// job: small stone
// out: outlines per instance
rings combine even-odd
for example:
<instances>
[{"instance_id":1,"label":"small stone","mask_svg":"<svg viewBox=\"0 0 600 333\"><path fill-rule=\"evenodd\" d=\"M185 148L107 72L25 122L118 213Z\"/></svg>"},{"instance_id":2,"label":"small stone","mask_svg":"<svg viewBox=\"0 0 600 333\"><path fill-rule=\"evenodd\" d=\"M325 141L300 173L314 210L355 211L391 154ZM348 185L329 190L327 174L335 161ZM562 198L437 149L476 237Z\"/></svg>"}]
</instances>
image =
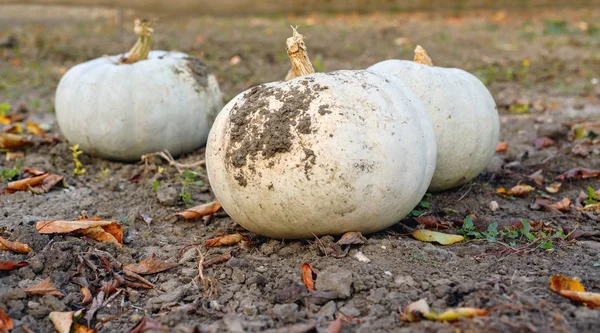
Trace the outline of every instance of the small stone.
<instances>
[{"instance_id":1,"label":"small stone","mask_svg":"<svg viewBox=\"0 0 600 333\"><path fill-rule=\"evenodd\" d=\"M165 206L173 206L177 205L180 198L179 196L179 192L173 187L169 185L164 185L166 186L159 186L159 187L156 192L157 192L157 198L160 204L164 205Z\"/></svg>"},{"instance_id":2,"label":"small stone","mask_svg":"<svg viewBox=\"0 0 600 333\"><path fill-rule=\"evenodd\" d=\"M340 307L340 312L341 312L348 316L353 317L355 318L360 316L361 312L357 308L349 306L345 306L341 308Z\"/></svg>"},{"instance_id":3,"label":"small stone","mask_svg":"<svg viewBox=\"0 0 600 333\"><path fill-rule=\"evenodd\" d=\"M368 263L371 261L368 257L367 257L360 251L353 255L354 258L361 262Z\"/></svg>"},{"instance_id":4,"label":"small stone","mask_svg":"<svg viewBox=\"0 0 600 333\"><path fill-rule=\"evenodd\" d=\"M500 207L498 203L499 202L493 201L492 201L488 204L489 210L493 212L497 211Z\"/></svg>"},{"instance_id":5,"label":"small stone","mask_svg":"<svg viewBox=\"0 0 600 333\"><path fill-rule=\"evenodd\" d=\"M228 314L223 317L223 321L229 333L244 333L245 331L243 325L242 326L243 319L242 317L234 313L229 313L231 314Z\"/></svg>"},{"instance_id":6,"label":"small stone","mask_svg":"<svg viewBox=\"0 0 600 333\"><path fill-rule=\"evenodd\" d=\"M405 285L411 287L413 287L417 285L413 278L410 276L398 276L394 279L394 283L397 285Z\"/></svg>"},{"instance_id":7,"label":"small stone","mask_svg":"<svg viewBox=\"0 0 600 333\"><path fill-rule=\"evenodd\" d=\"M394 275L389 271L384 271L384 274L390 276Z\"/></svg>"},{"instance_id":8,"label":"small stone","mask_svg":"<svg viewBox=\"0 0 600 333\"><path fill-rule=\"evenodd\" d=\"M297 321L297 317L298 305L294 303L289 303L285 304L276 304L273 308L273 312L276 317L280 320L285 323L293 323Z\"/></svg>"},{"instance_id":9,"label":"small stone","mask_svg":"<svg viewBox=\"0 0 600 333\"><path fill-rule=\"evenodd\" d=\"M237 268L233 268L231 278L233 282L238 284L242 284L245 282L246 278L244 272Z\"/></svg>"},{"instance_id":10,"label":"small stone","mask_svg":"<svg viewBox=\"0 0 600 333\"><path fill-rule=\"evenodd\" d=\"M316 315L319 318L323 318L327 320L331 320L335 319L334 317L337 311L337 307L334 301L330 301L323 306L321 308Z\"/></svg>"},{"instance_id":11,"label":"small stone","mask_svg":"<svg viewBox=\"0 0 600 333\"><path fill-rule=\"evenodd\" d=\"M330 266L319 272L318 277L316 281L316 289L322 291L332 291L336 292L339 298L346 298L351 296L352 290L351 288L353 283L352 272L346 269L335 266Z\"/></svg>"},{"instance_id":12,"label":"small stone","mask_svg":"<svg viewBox=\"0 0 600 333\"><path fill-rule=\"evenodd\" d=\"M429 290L430 286L430 284L429 283L424 281L424 282L421 283L421 288L424 292L425 291Z\"/></svg>"}]
</instances>

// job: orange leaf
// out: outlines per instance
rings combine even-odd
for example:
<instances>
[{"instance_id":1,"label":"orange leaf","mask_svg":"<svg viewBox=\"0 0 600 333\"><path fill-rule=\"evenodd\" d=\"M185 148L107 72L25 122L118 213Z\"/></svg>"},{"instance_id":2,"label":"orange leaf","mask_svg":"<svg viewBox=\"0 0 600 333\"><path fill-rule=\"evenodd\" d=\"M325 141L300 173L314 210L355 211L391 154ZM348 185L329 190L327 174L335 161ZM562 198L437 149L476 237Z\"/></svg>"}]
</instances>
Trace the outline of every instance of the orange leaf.
<instances>
[{"instance_id":1,"label":"orange leaf","mask_svg":"<svg viewBox=\"0 0 600 333\"><path fill-rule=\"evenodd\" d=\"M8 317L8 316L3 308L0 308L0 333L4 333L9 331L14 328L14 325L12 319Z\"/></svg>"},{"instance_id":2,"label":"orange leaf","mask_svg":"<svg viewBox=\"0 0 600 333\"><path fill-rule=\"evenodd\" d=\"M5 125L10 125L12 121L11 120L10 118L3 115L0 115L0 124Z\"/></svg>"},{"instance_id":3,"label":"orange leaf","mask_svg":"<svg viewBox=\"0 0 600 333\"><path fill-rule=\"evenodd\" d=\"M555 178L556 180L573 179L582 179L596 177L600 176L600 170L595 170L583 168L575 168L567 171L560 175Z\"/></svg>"},{"instance_id":4,"label":"orange leaf","mask_svg":"<svg viewBox=\"0 0 600 333\"><path fill-rule=\"evenodd\" d=\"M555 141L547 137L539 137L541 138L536 138L534 141L534 143L536 150L540 150L546 147L551 146L555 144Z\"/></svg>"},{"instance_id":5,"label":"orange leaf","mask_svg":"<svg viewBox=\"0 0 600 333\"><path fill-rule=\"evenodd\" d=\"M29 133L30 133L37 136L42 136L46 133L45 132L42 128L40 128L38 124L35 123L30 120L29 119L26 123L26 128L28 132Z\"/></svg>"},{"instance_id":6,"label":"orange leaf","mask_svg":"<svg viewBox=\"0 0 600 333\"><path fill-rule=\"evenodd\" d=\"M499 143L498 143L496 148L496 152L505 152L508 148L508 142L501 142Z\"/></svg>"},{"instance_id":7,"label":"orange leaf","mask_svg":"<svg viewBox=\"0 0 600 333\"><path fill-rule=\"evenodd\" d=\"M30 264L26 261L16 262L9 260L0 260L0 271L8 271L27 266Z\"/></svg>"},{"instance_id":8,"label":"orange leaf","mask_svg":"<svg viewBox=\"0 0 600 333\"><path fill-rule=\"evenodd\" d=\"M52 295L61 298L65 296L62 293L56 289L52 282L50 278L48 278L38 284L31 287L21 289L29 296L35 296Z\"/></svg>"},{"instance_id":9,"label":"orange leaf","mask_svg":"<svg viewBox=\"0 0 600 333\"><path fill-rule=\"evenodd\" d=\"M560 211L569 211L570 209L571 202L568 198L564 197L561 201L554 203L550 204L550 206L559 210Z\"/></svg>"},{"instance_id":10,"label":"orange leaf","mask_svg":"<svg viewBox=\"0 0 600 333\"><path fill-rule=\"evenodd\" d=\"M83 300L82 301L79 305L84 306L86 306L92 303L93 301L93 295L92 295L90 290L86 287L81 287L81 290L80 290L83 296Z\"/></svg>"},{"instance_id":11,"label":"orange leaf","mask_svg":"<svg viewBox=\"0 0 600 333\"><path fill-rule=\"evenodd\" d=\"M498 188L497 191L498 194L509 195L514 195L518 196L526 194L531 192L535 190L535 188L531 186L519 184L507 191L506 189L502 188Z\"/></svg>"},{"instance_id":12,"label":"orange leaf","mask_svg":"<svg viewBox=\"0 0 600 333\"><path fill-rule=\"evenodd\" d=\"M302 264L302 277L304 285L306 286L308 290L315 290L314 282L313 277L313 273L311 265L306 262Z\"/></svg>"},{"instance_id":13,"label":"orange leaf","mask_svg":"<svg viewBox=\"0 0 600 333\"><path fill-rule=\"evenodd\" d=\"M549 289L558 294L574 301L582 303L591 308L600 308L600 294L596 293L586 292L584 287L581 282L575 279L566 277L559 275L554 275L550 277L549 285Z\"/></svg>"},{"instance_id":14,"label":"orange leaf","mask_svg":"<svg viewBox=\"0 0 600 333\"><path fill-rule=\"evenodd\" d=\"M242 235L238 233L234 234L230 234L215 238L211 239L205 241L205 246L210 247L216 247L226 245L233 245L238 243L242 241L245 237Z\"/></svg>"},{"instance_id":15,"label":"orange leaf","mask_svg":"<svg viewBox=\"0 0 600 333\"><path fill-rule=\"evenodd\" d=\"M128 270L138 274L152 274L167 270L173 268L178 265L174 263L168 263L164 262L157 258L154 253L150 258L145 259L136 264L130 264L123 267L123 270Z\"/></svg>"},{"instance_id":16,"label":"orange leaf","mask_svg":"<svg viewBox=\"0 0 600 333\"><path fill-rule=\"evenodd\" d=\"M184 219L193 219L198 218L209 215L215 214L222 207L218 201L212 201L214 202L203 204L177 213L174 215L180 216Z\"/></svg>"},{"instance_id":17,"label":"orange leaf","mask_svg":"<svg viewBox=\"0 0 600 333\"><path fill-rule=\"evenodd\" d=\"M366 238L359 232L345 232L337 242L340 245L345 245L362 244L366 243Z\"/></svg>"},{"instance_id":18,"label":"orange leaf","mask_svg":"<svg viewBox=\"0 0 600 333\"><path fill-rule=\"evenodd\" d=\"M43 234L66 233L74 233L86 236L93 239L103 242L114 242L118 247L122 247L123 239L122 226L115 221L111 221L97 220L96 218L73 221L63 221L59 220L51 221L43 221L37 222L36 227L38 231Z\"/></svg>"},{"instance_id":19,"label":"orange leaf","mask_svg":"<svg viewBox=\"0 0 600 333\"><path fill-rule=\"evenodd\" d=\"M9 133L0 133L0 148L7 149L15 149L22 148L29 145L33 145L33 142L24 138L20 135L13 134Z\"/></svg>"},{"instance_id":20,"label":"orange leaf","mask_svg":"<svg viewBox=\"0 0 600 333\"><path fill-rule=\"evenodd\" d=\"M40 185L49 174L43 174L41 175L10 182L7 187L6 192L9 193L13 193L17 191L27 191L30 187L34 187Z\"/></svg>"},{"instance_id":21,"label":"orange leaf","mask_svg":"<svg viewBox=\"0 0 600 333\"><path fill-rule=\"evenodd\" d=\"M551 184L546 187L546 191L553 194L558 192L562 184L563 183L558 183L556 182Z\"/></svg>"},{"instance_id":22,"label":"orange leaf","mask_svg":"<svg viewBox=\"0 0 600 333\"><path fill-rule=\"evenodd\" d=\"M449 227L445 225L438 222L436 218L432 216L424 216L426 217L421 217L415 218L415 221L420 224L426 227L427 228L437 228L446 229Z\"/></svg>"},{"instance_id":23,"label":"orange leaf","mask_svg":"<svg viewBox=\"0 0 600 333\"><path fill-rule=\"evenodd\" d=\"M23 243L17 242L12 242L0 236L0 250L8 250L13 251L19 253L28 253L32 251L31 247L28 245Z\"/></svg>"}]
</instances>

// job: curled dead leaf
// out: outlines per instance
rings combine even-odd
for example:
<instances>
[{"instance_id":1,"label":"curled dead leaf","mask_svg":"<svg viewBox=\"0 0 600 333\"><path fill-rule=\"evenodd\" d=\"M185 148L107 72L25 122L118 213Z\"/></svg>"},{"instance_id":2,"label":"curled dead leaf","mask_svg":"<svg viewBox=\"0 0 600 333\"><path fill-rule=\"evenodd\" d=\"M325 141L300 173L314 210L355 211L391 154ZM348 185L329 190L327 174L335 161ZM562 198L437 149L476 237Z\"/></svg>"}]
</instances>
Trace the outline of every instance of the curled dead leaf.
<instances>
[{"instance_id":1,"label":"curled dead leaf","mask_svg":"<svg viewBox=\"0 0 600 333\"><path fill-rule=\"evenodd\" d=\"M546 187L546 191L553 194L558 192L562 184L563 183L561 183L556 182L551 184Z\"/></svg>"},{"instance_id":2,"label":"curled dead leaf","mask_svg":"<svg viewBox=\"0 0 600 333\"><path fill-rule=\"evenodd\" d=\"M135 264L131 264L123 266L123 270L126 270L134 272L138 274L146 275L147 274L152 274L164 271L178 266L178 264L174 263L167 263L157 258L155 254L151 254L153 255L149 258L145 259Z\"/></svg>"},{"instance_id":3,"label":"curled dead leaf","mask_svg":"<svg viewBox=\"0 0 600 333\"><path fill-rule=\"evenodd\" d=\"M64 177L55 174L51 174L45 173L35 170L25 168L24 172L32 176L14 181L10 182L7 187L5 191L10 194L19 191L30 191L36 194L39 194L47 192L60 182L64 181ZM33 172L27 172L28 170Z\"/></svg>"},{"instance_id":4,"label":"curled dead leaf","mask_svg":"<svg viewBox=\"0 0 600 333\"><path fill-rule=\"evenodd\" d=\"M555 179L557 180L574 179L584 179L589 178L596 177L600 176L600 170L596 170L583 168L573 168L556 177Z\"/></svg>"},{"instance_id":5,"label":"curled dead leaf","mask_svg":"<svg viewBox=\"0 0 600 333\"><path fill-rule=\"evenodd\" d=\"M233 245L238 243L242 241L245 237L242 235L238 233L234 234L230 234L215 238L211 239L205 241L205 246L210 247L216 247L226 245Z\"/></svg>"},{"instance_id":6,"label":"curled dead leaf","mask_svg":"<svg viewBox=\"0 0 600 333\"><path fill-rule=\"evenodd\" d=\"M60 220L50 221L41 221L36 223L37 231L43 234L66 233L73 233L86 236L101 242L110 242L115 243L118 247L122 247L123 241L123 237L122 226L116 221L109 221L99 220L95 218L83 219L75 221L64 221Z\"/></svg>"},{"instance_id":7,"label":"curled dead leaf","mask_svg":"<svg viewBox=\"0 0 600 333\"><path fill-rule=\"evenodd\" d=\"M29 265L29 263L25 261L17 262L16 262L9 260L0 260L0 271L10 271L19 268L24 267Z\"/></svg>"},{"instance_id":8,"label":"curled dead leaf","mask_svg":"<svg viewBox=\"0 0 600 333\"><path fill-rule=\"evenodd\" d=\"M5 149L18 149L33 145L33 142L27 139L22 136L17 134L5 133L0 133L0 148Z\"/></svg>"},{"instance_id":9,"label":"curled dead leaf","mask_svg":"<svg viewBox=\"0 0 600 333\"><path fill-rule=\"evenodd\" d=\"M29 119L26 123L26 129L28 133L38 136L43 137L45 133L45 132L39 125L35 123L30 120Z\"/></svg>"},{"instance_id":10,"label":"curled dead leaf","mask_svg":"<svg viewBox=\"0 0 600 333\"><path fill-rule=\"evenodd\" d=\"M554 203L550 204L550 206L559 210L560 211L568 211L570 210L571 202L567 197L564 197L561 201Z\"/></svg>"},{"instance_id":11,"label":"curled dead leaf","mask_svg":"<svg viewBox=\"0 0 600 333\"><path fill-rule=\"evenodd\" d=\"M427 228L434 228L447 229L448 227L449 226L439 223L438 220L433 216L425 216L423 217L419 217L415 218L415 221L420 224Z\"/></svg>"},{"instance_id":12,"label":"curled dead leaf","mask_svg":"<svg viewBox=\"0 0 600 333\"><path fill-rule=\"evenodd\" d=\"M367 242L366 238L360 233L362 232L345 232L337 242L340 245L346 245L363 244Z\"/></svg>"},{"instance_id":13,"label":"curled dead leaf","mask_svg":"<svg viewBox=\"0 0 600 333\"><path fill-rule=\"evenodd\" d=\"M221 204L217 201L208 203L190 208L175 214L176 216L180 216L184 219L194 219L206 216L215 214L221 208Z\"/></svg>"},{"instance_id":14,"label":"curled dead leaf","mask_svg":"<svg viewBox=\"0 0 600 333\"><path fill-rule=\"evenodd\" d=\"M502 141L504 142L499 142L496 147L496 152L503 152L507 151L508 147L508 142Z\"/></svg>"},{"instance_id":15,"label":"curled dead leaf","mask_svg":"<svg viewBox=\"0 0 600 333\"><path fill-rule=\"evenodd\" d=\"M310 264L306 262L302 264L302 279L304 284L308 290L315 290L313 275L314 273Z\"/></svg>"},{"instance_id":16,"label":"curled dead leaf","mask_svg":"<svg viewBox=\"0 0 600 333\"><path fill-rule=\"evenodd\" d=\"M61 298L65 296L56 288L49 277L43 281L31 287L27 288L23 288L22 291L26 293L29 296L35 296L52 295Z\"/></svg>"},{"instance_id":17,"label":"curled dead leaf","mask_svg":"<svg viewBox=\"0 0 600 333\"><path fill-rule=\"evenodd\" d=\"M539 186L541 186L543 185L544 177L542 173L544 171L541 169L527 176L527 178L528 178L534 182Z\"/></svg>"},{"instance_id":18,"label":"curled dead leaf","mask_svg":"<svg viewBox=\"0 0 600 333\"><path fill-rule=\"evenodd\" d=\"M426 242L436 242L443 245L449 245L454 244L463 240L464 240L464 237L459 235L447 234L430 230L420 229L421 230L416 230L411 233L413 237L414 237L418 240Z\"/></svg>"},{"instance_id":19,"label":"curled dead leaf","mask_svg":"<svg viewBox=\"0 0 600 333\"><path fill-rule=\"evenodd\" d=\"M549 289L558 294L585 305L591 308L600 308L600 294L598 293L586 292L584 287L579 280L559 275L554 275L550 277L549 284Z\"/></svg>"},{"instance_id":20,"label":"curled dead leaf","mask_svg":"<svg viewBox=\"0 0 600 333\"><path fill-rule=\"evenodd\" d=\"M506 195L510 195L519 196L524 195L531 192L535 190L535 188L529 185L527 185L519 184L507 191L505 188L498 188L496 192L499 194Z\"/></svg>"},{"instance_id":21,"label":"curled dead leaf","mask_svg":"<svg viewBox=\"0 0 600 333\"><path fill-rule=\"evenodd\" d=\"M5 333L9 331L14 328L14 325L12 319L6 314L4 309L0 307L0 333Z\"/></svg>"},{"instance_id":22,"label":"curled dead leaf","mask_svg":"<svg viewBox=\"0 0 600 333\"><path fill-rule=\"evenodd\" d=\"M13 242L6 239L0 236L0 250L7 250L23 254L28 253L32 251L32 248L27 244L22 243L18 242Z\"/></svg>"}]
</instances>

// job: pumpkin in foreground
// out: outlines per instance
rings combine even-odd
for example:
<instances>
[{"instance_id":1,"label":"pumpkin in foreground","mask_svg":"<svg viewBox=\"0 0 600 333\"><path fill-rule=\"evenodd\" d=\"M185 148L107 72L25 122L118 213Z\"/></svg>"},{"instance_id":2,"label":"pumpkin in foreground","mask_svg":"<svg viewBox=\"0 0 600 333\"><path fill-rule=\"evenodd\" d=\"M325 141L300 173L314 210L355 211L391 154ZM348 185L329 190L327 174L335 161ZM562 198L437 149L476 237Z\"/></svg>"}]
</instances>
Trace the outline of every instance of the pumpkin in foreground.
<instances>
[{"instance_id":1,"label":"pumpkin in foreground","mask_svg":"<svg viewBox=\"0 0 600 333\"><path fill-rule=\"evenodd\" d=\"M417 45L415 61L391 60L382 61L367 69L392 74L404 81L417 95L422 101L434 124L438 149L436 170L428 190L433 192L440 191L463 185L484 170L494 154L499 138L499 120L495 101L483 83L470 73L454 68L434 67L425 50Z\"/></svg>"},{"instance_id":2,"label":"pumpkin in foreground","mask_svg":"<svg viewBox=\"0 0 600 333\"><path fill-rule=\"evenodd\" d=\"M126 57L119 56L103 57L80 64L70 69L61 79L56 92L56 114L60 129L70 143L79 145L83 151L109 159L129 161L138 160L144 154L167 149L173 156L188 152L205 145L211 125L222 106L222 97L216 78L200 60L183 53L160 51L150 51L150 39L152 31L147 21L136 20L135 31L140 38Z\"/></svg>"},{"instance_id":3,"label":"pumpkin in foreground","mask_svg":"<svg viewBox=\"0 0 600 333\"><path fill-rule=\"evenodd\" d=\"M376 232L394 224L411 211L425 193L435 168L436 146L432 123L415 94L394 76L368 71L339 71L300 76L288 81L267 83L250 89L238 95L225 106L215 121L207 142L206 165L212 190L226 212L240 225L255 233L275 238L306 238L329 234L335 235L349 231ZM296 41L288 42L288 48L298 45L301 35L294 33ZM292 52L289 57L301 56L303 52Z\"/></svg>"}]
</instances>

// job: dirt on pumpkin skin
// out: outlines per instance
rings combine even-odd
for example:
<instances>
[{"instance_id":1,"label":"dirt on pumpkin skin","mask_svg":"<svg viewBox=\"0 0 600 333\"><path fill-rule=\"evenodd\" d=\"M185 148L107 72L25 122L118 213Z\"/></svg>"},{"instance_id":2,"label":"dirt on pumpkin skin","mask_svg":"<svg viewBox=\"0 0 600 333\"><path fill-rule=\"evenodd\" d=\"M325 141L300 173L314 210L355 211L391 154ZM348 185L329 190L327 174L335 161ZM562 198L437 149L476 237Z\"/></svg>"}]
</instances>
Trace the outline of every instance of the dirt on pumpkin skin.
<instances>
[{"instance_id":1,"label":"dirt on pumpkin skin","mask_svg":"<svg viewBox=\"0 0 600 333\"><path fill-rule=\"evenodd\" d=\"M72 311L84 307L80 284L84 276L94 297L104 281L112 281L122 267L156 255L178 267L144 277L155 286L151 289L129 288L97 311L89 326L101 325L100 332L124 332L146 315L174 332L191 332L195 325L203 332L266 331L304 323L324 330L339 312L361 320L344 324L343 332L579 332L596 332L600 313L548 291L548 279L553 273L579 277L588 291L600 292L600 242L595 238L581 238L576 241L556 240L547 251L521 237L512 246L507 239L495 243L484 240L471 240L448 246L419 242L406 234L416 223L408 217L390 229L368 236L365 245L353 245L346 256L334 237L302 241L271 240L245 232L223 213L191 222L176 220L173 214L186 208L184 200L193 205L214 201L202 166L191 168L201 175L180 174L157 156L146 165L115 163L81 154L85 175L73 176L74 165L67 143L42 144L26 151L22 165L65 176L70 187L36 195L26 192L0 195L0 237L29 244L34 250L27 255L0 251L0 260L29 261L29 266L0 274L0 305L14 321L16 333L27 327L36 332L53 332L50 311ZM410 59L415 43L424 44L436 64L462 67L479 76L490 88L501 110L501 140L508 142L508 151L496 154L485 172L463 187L424 198L430 205L419 208L423 215L433 215L452 226L471 213L477 215L476 226L482 232L490 223L509 224L515 219L542 220L550 226L599 231L599 222L572 209L560 215L531 207L537 193L519 197L498 196L495 189L524 183L536 186L526 177L540 169L545 177L540 192L561 173L576 167L600 169L600 147L590 144L587 157L576 154L566 123L600 119L598 39L590 26L600 18L590 11L562 11L531 14L510 14L501 20L492 13L466 15L462 18L427 15L312 16L289 19L246 18L224 19L211 17L162 20L155 33L158 48L180 50L201 56L216 74L227 99L252 86L284 77L289 65L283 46L291 24L300 24L317 71L366 67L378 60L395 57ZM120 41L111 20L82 24L69 20L56 20L51 24L21 22L15 13L9 27L0 33L0 40L13 34L19 42L19 49L0 48L0 103L25 106L27 117L39 123L53 125L53 93L62 72L75 63L107 53L115 54L127 50L135 38ZM73 235L40 235L34 227L37 221L60 219L73 220L83 214L121 221L125 231L123 248ZM436 311L458 306L491 309L491 315L449 323L430 322L406 323L400 321L400 308L423 297ZM599 178L563 181L559 193L547 194L554 203L567 196L572 202L589 186L600 189ZM192 246L180 252L188 244L204 244L204 240L239 231L250 238L240 245L210 248ZM27 296L20 288L29 287L49 277L64 296ZM316 273L316 292L333 291L335 296L303 290L301 265L308 261ZM231 252L232 259L203 268L204 281L199 278L198 263ZM185 165L204 159L203 148L176 160ZM538 151L534 146L535 137L550 136L556 143ZM12 169L16 163L0 160L1 169ZM371 260L367 263L354 258L359 251ZM234 55L242 56L239 64L229 62ZM491 211L490 202L498 203L499 209ZM455 234L455 227L443 231ZM588 22L587 31L579 22Z\"/></svg>"}]
</instances>

